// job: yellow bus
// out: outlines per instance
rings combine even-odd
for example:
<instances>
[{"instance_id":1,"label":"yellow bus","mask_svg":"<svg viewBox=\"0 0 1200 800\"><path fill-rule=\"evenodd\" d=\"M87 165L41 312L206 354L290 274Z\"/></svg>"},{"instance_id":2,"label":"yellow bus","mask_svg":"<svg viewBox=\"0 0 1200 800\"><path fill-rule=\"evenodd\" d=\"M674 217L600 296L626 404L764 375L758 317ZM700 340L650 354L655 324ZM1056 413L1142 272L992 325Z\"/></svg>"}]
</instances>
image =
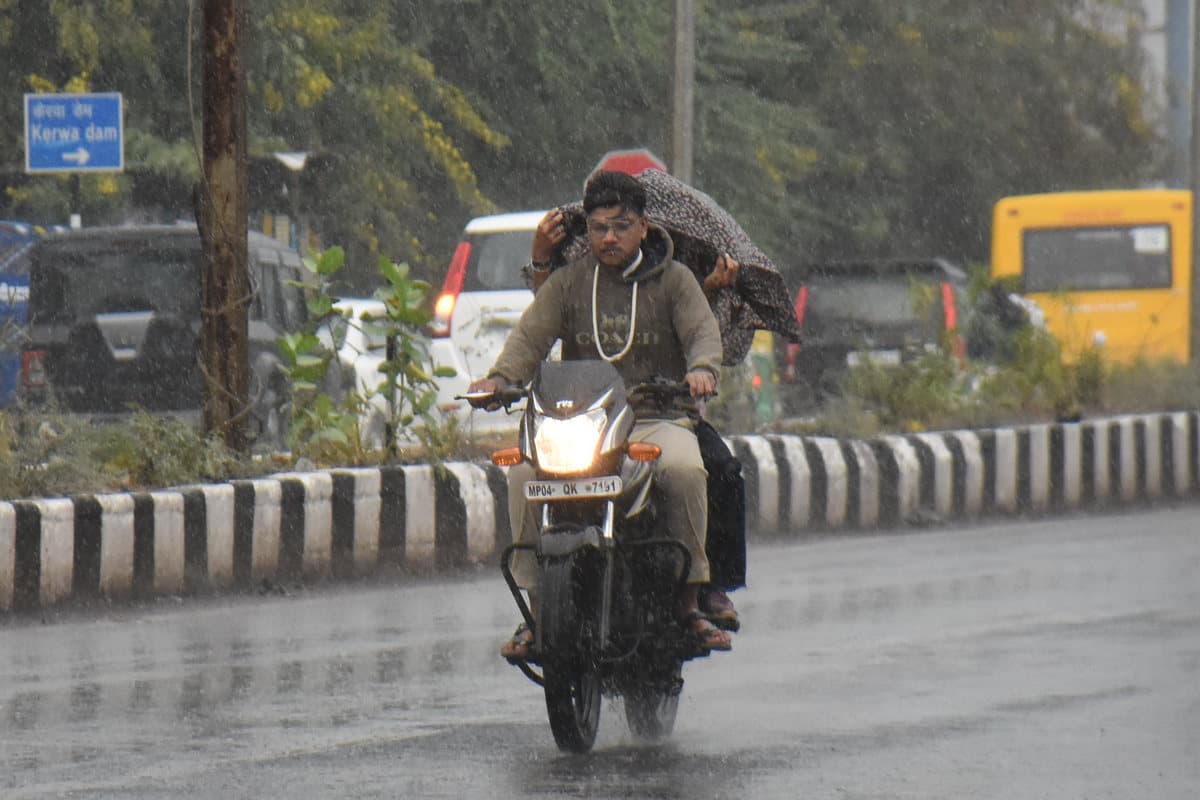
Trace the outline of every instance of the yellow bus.
<instances>
[{"instance_id":1,"label":"yellow bus","mask_svg":"<svg viewBox=\"0 0 1200 800\"><path fill-rule=\"evenodd\" d=\"M1014 279L1019 292L1037 304L1044 313L1048 330L1057 337L1068 360L1074 360L1084 348L1097 347L1107 359L1128 362L1138 359L1188 361L1192 295L1191 192L1175 190L1130 190L1050 193L1002 198L994 207L991 274L994 279Z\"/></svg>"}]
</instances>

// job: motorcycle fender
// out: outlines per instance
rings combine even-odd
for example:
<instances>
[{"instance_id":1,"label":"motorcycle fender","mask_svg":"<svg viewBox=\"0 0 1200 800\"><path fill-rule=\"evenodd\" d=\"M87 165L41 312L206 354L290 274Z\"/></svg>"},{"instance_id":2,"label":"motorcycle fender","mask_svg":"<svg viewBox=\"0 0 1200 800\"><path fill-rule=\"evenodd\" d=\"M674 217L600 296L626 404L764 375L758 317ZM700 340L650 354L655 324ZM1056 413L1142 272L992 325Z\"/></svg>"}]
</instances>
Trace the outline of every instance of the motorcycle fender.
<instances>
[{"instance_id":1,"label":"motorcycle fender","mask_svg":"<svg viewBox=\"0 0 1200 800\"><path fill-rule=\"evenodd\" d=\"M551 557L561 557L569 555L585 548L599 549L602 536L601 532L598 528L590 526L581 530L577 529L563 530L550 530L544 531L540 539L538 551L540 556Z\"/></svg>"}]
</instances>

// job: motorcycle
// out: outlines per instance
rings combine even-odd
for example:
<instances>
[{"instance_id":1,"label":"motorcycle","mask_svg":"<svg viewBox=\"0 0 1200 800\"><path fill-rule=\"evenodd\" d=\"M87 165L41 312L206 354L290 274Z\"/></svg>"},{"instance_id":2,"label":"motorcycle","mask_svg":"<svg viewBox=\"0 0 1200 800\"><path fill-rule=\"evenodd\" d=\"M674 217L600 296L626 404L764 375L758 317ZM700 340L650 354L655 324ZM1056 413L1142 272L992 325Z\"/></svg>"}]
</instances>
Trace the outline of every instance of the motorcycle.
<instances>
[{"instance_id":1,"label":"motorcycle","mask_svg":"<svg viewBox=\"0 0 1200 800\"><path fill-rule=\"evenodd\" d=\"M656 444L628 441L634 425L633 397L667 408L676 397L690 393L686 382L643 383L627 390L613 365L600 361L543 362L529 388L503 387L496 392L464 395L474 405L510 408L524 398L526 402L519 432L519 446L493 452L492 462L504 467L527 461L535 467L535 478L524 485L524 496L542 520L538 544L513 544L504 550L500 558L503 577L534 639L530 657L511 662L544 690L548 721L560 751L590 751L598 731L602 696L621 696L632 733L647 741L661 740L672 733L683 683L682 666L686 661L709 654L679 622L674 609L691 567L688 549L662 531L661 501L653 487L653 463L662 453ZM536 555L539 599L536 619L512 575L511 560L522 549Z\"/></svg>"}]
</instances>

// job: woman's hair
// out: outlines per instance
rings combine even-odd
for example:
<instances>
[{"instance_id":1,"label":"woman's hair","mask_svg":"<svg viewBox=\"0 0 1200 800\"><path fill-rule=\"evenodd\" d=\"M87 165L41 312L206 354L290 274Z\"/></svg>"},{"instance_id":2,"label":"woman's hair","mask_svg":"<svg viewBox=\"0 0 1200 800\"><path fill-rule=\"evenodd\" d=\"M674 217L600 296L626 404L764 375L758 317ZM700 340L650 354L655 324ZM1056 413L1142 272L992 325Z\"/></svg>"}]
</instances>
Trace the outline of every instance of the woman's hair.
<instances>
[{"instance_id":1,"label":"woman's hair","mask_svg":"<svg viewBox=\"0 0 1200 800\"><path fill-rule=\"evenodd\" d=\"M612 171L601 171L594 174L587 182L584 193L583 207L586 214L591 214L595 209L618 207L626 211L633 211L639 216L644 215L646 204L646 192L642 183L632 176L622 172Z\"/></svg>"}]
</instances>

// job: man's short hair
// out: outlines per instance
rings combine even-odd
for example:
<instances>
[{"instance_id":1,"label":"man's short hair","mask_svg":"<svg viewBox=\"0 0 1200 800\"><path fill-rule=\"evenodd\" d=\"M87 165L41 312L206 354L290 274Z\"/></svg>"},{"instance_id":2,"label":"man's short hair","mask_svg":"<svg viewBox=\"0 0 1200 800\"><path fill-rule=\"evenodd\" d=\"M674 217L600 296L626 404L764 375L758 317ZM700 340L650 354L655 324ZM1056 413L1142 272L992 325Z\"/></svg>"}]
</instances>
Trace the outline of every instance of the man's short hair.
<instances>
[{"instance_id":1,"label":"man's short hair","mask_svg":"<svg viewBox=\"0 0 1200 800\"><path fill-rule=\"evenodd\" d=\"M636 178L626 173L615 171L601 171L594 174L588 181L585 187L583 205L586 214L591 214L595 209L618 207L625 211L635 212L639 216L644 215L647 200L645 188Z\"/></svg>"}]
</instances>

